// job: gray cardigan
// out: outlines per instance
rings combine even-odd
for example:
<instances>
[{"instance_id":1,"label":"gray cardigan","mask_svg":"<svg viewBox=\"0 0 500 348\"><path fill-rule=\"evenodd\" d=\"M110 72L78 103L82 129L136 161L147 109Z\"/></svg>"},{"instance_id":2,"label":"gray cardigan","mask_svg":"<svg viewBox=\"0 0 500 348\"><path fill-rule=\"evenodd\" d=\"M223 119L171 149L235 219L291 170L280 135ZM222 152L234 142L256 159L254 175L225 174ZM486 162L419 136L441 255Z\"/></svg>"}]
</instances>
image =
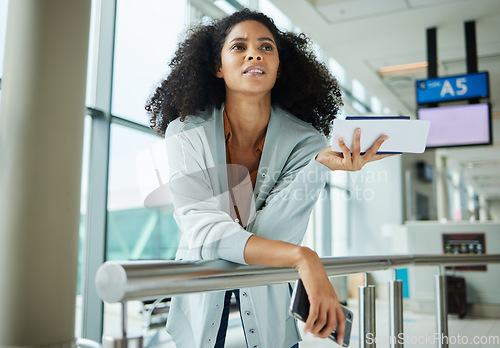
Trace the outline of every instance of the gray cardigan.
<instances>
[{"instance_id":1,"label":"gray cardigan","mask_svg":"<svg viewBox=\"0 0 500 348\"><path fill-rule=\"evenodd\" d=\"M250 206L243 228L238 222L231 207L227 176L224 130L222 108L204 111L195 116L188 116L183 123L178 119L171 122L167 128L166 139L170 177L169 184L175 209L174 216L181 231L181 237L176 258L187 260L222 259L245 265L244 250L248 238L253 234L266 238L280 240L300 245L306 230L311 212L325 184L329 169L315 160L315 156L328 145L326 139L313 127L282 109L272 106L265 142ZM249 347L290 347L301 339L295 321L287 312L290 299L288 283L240 289L244 328ZM173 338L178 348L213 347L220 323L224 300L224 291L178 296L173 299L166 329ZM237 195L252 187L248 176L236 187L230 190Z\"/></svg>"}]
</instances>

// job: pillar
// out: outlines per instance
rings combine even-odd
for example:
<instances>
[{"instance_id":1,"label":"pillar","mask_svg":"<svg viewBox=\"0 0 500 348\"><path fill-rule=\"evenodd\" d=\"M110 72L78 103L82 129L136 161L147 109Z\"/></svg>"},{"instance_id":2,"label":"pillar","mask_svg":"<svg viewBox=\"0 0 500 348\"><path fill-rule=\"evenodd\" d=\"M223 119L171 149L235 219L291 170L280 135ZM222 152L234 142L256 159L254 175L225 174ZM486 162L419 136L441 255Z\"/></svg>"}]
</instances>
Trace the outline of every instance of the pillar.
<instances>
[{"instance_id":1,"label":"pillar","mask_svg":"<svg viewBox=\"0 0 500 348\"><path fill-rule=\"evenodd\" d=\"M15 0L9 2L0 116L0 297L0 346L41 346L68 347L74 345L76 288L77 280L78 240L81 171L87 61L91 0Z\"/></svg>"}]
</instances>

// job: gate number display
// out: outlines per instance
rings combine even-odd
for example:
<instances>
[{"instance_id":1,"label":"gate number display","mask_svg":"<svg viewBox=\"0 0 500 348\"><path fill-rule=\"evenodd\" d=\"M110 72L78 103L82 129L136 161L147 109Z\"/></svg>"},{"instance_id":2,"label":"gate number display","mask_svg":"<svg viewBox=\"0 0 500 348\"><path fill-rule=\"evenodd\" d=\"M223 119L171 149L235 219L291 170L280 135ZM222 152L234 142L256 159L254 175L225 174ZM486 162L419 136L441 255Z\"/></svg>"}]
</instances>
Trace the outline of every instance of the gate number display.
<instances>
[{"instance_id":1,"label":"gate number display","mask_svg":"<svg viewBox=\"0 0 500 348\"><path fill-rule=\"evenodd\" d=\"M474 98L483 98L489 96L489 91L488 72L482 72L480 73L443 77L416 81L417 104L423 104L434 103L447 101L469 99Z\"/></svg>"}]
</instances>

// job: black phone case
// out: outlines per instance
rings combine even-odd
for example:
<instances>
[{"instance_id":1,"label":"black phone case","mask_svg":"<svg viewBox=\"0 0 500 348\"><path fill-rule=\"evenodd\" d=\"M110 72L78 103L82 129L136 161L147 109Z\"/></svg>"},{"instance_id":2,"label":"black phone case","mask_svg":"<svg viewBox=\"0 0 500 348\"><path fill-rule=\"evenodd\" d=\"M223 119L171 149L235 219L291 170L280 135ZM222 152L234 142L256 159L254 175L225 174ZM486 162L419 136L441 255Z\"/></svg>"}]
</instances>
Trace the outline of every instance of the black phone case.
<instances>
[{"instance_id":1,"label":"black phone case","mask_svg":"<svg viewBox=\"0 0 500 348\"><path fill-rule=\"evenodd\" d=\"M307 319L309 313L310 305L306 291L300 278L296 283L292 296L290 307L290 311L293 316L305 322ZM350 343L351 330L352 326L353 314L347 307L343 306L342 305L342 309L346 318L346 325L345 329L344 338L342 344L343 347L348 347ZM338 344L340 344L337 339L337 334L335 330L328 337Z\"/></svg>"}]
</instances>

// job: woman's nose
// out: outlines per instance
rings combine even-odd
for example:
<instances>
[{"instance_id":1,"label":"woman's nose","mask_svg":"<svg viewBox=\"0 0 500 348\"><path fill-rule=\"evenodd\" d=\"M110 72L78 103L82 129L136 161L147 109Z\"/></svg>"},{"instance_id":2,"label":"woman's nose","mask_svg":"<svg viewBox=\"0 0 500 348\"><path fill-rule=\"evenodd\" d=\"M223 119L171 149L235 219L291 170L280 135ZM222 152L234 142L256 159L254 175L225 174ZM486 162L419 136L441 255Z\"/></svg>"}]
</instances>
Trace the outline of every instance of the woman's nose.
<instances>
[{"instance_id":1,"label":"woman's nose","mask_svg":"<svg viewBox=\"0 0 500 348\"><path fill-rule=\"evenodd\" d=\"M254 56L252 55L248 55L247 57L247 61L248 59L249 61L254 59L255 58L257 60L261 60L261 57L258 55Z\"/></svg>"},{"instance_id":2,"label":"woman's nose","mask_svg":"<svg viewBox=\"0 0 500 348\"><path fill-rule=\"evenodd\" d=\"M246 57L248 61L255 59L257 60L261 60L262 58L258 51L250 51L249 53L248 51L247 57Z\"/></svg>"}]
</instances>

